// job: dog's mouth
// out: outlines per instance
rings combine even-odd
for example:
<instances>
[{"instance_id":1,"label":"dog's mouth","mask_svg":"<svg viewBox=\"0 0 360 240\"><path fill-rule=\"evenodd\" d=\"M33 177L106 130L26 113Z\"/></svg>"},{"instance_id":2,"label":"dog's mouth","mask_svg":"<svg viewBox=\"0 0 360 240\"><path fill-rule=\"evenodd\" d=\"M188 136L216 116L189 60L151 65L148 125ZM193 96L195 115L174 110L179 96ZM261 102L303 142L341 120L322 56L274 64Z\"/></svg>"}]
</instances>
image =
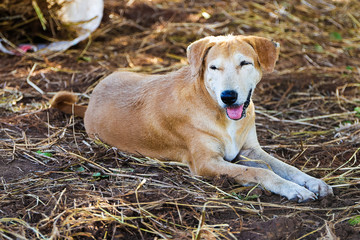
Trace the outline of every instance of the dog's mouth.
<instances>
[{"instance_id":1,"label":"dog's mouth","mask_svg":"<svg viewBox=\"0 0 360 240\"><path fill-rule=\"evenodd\" d=\"M225 108L228 117L233 120L238 120L242 119L246 117L246 112L248 105L249 107L251 97L252 89L250 89L247 99L243 104L239 105L238 104L229 106Z\"/></svg>"}]
</instances>

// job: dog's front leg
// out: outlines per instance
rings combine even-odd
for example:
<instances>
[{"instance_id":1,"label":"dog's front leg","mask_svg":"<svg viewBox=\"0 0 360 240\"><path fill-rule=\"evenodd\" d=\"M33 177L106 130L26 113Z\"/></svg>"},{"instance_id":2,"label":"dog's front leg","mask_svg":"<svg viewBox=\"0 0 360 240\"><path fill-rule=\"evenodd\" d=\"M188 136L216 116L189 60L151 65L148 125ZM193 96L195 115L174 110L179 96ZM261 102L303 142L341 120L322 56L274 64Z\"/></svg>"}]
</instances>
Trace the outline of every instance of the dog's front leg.
<instances>
[{"instance_id":1,"label":"dog's front leg","mask_svg":"<svg viewBox=\"0 0 360 240\"><path fill-rule=\"evenodd\" d=\"M253 166L270 169L278 175L285 179L305 187L318 196L322 197L333 194L332 188L323 181L319 179L310 176L294 167L287 164L273 157L267 153L261 148L259 144L256 136L255 127L253 127L248 136L246 143L240 153L240 164L249 166Z\"/></svg>"},{"instance_id":2,"label":"dog's front leg","mask_svg":"<svg viewBox=\"0 0 360 240\"><path fill-rule=\"evenodd\" d=\"M193 174L211 178L222 175L227 175L233 178L238 182L244 185L259 184L270 191L286 197L291 200L297 200L300 202L316 199L315 194L305 188L298 185L279 176L270 170L266 169L244 166L225 161L221 153L213 152L208 148L202 148L197 145L197 147L191 155L191 158L188 163Z\"/></svg>"}]
</instances>

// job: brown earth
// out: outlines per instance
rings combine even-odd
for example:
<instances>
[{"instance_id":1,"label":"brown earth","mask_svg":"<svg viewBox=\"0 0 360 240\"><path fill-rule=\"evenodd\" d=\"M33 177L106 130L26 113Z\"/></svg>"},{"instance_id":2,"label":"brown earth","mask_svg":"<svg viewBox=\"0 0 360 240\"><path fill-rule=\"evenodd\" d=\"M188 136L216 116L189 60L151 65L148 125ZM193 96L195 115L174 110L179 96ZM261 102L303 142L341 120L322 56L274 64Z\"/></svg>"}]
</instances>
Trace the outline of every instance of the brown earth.
<instances>
[{"instance_id":1,"label":"brown earth","mask_svg":"<svg viewBox=\"0 0 360 240\"><path fill-rule=\"evenodd\" d=\"M359 162L360 138L359 111L355 108L360 106L360 48L359 27L355 19L360 19L360 4L356 1L333 2L325 6L319 1L307 1L311 7L298 1L280 1L278 6L263 0L240 4L236 1L167 2L167 1L142 2L127 6L125 1L106 1L103 23L92 39L56 56L42 57L0 55L0 127L0 239L20 238L126 239L359 239L360 233L359 217L360 179ZM266 151L316 177L321 178L334 187L335 196L301 204L293 202L259 188L242 187L225 176L212 180L191 176L187 167L179 164L159 162L145 157L136 158L98 142L94 142L86 135L82 120L49 108L48 101L58 90L69 90L80 93L80 103L86 103L93 88L102 78L117 69L153 73L160 73L174 70L186 63L185 55L186 47L190 42L207 35L229 34L227 33L256 35L270 37L281 43L282 51L275 72L264 76L255 93L254 100L256 106L259 141ZM27 78L46 94L41 94L27 83ZM29 75L35 63L35 70Z\"/></svg>"}]
</instances>

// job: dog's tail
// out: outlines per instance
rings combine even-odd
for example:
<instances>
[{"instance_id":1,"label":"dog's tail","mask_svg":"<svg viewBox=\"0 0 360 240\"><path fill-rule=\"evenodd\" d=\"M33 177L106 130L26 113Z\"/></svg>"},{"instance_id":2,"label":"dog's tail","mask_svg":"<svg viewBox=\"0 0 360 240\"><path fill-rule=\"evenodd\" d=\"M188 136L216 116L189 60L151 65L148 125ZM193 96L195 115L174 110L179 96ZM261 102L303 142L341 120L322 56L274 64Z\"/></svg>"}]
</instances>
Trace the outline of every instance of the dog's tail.
<instances>
[{"instance_id":1,"label":"dog's tail","mask_svg":"<svg viewBox=\"0 0 360 240\"><path fill-rule=\"evenodd\" d=\"M73 114L80 117L84 117L87 106L76 105L75 103L77 100L77 96L73 93L65 91L60 91L50 100L50 104L52 108L56 108L67 114Z\"/></svg>"}]
</instances>

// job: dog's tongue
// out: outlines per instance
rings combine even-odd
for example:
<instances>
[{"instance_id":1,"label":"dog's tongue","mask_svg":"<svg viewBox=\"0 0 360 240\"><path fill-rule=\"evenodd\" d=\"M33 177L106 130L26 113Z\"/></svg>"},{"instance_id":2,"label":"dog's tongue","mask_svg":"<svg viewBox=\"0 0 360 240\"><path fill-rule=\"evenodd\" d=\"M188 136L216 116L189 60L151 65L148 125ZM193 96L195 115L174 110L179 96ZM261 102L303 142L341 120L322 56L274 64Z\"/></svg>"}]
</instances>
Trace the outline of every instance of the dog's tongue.
<instances>
[{"instance_id":1,"label":"dog's tongue","mask_svg":"<svg viewBox=\"0 0 360 240\"><path fill-rule=\"evenodd\" d=\"M237 120L241 118L243 111L243 105L239 105L241 106L231 107L227 107L226 110L227 114L230 119Z\"/></svg>"}]
</instances>

